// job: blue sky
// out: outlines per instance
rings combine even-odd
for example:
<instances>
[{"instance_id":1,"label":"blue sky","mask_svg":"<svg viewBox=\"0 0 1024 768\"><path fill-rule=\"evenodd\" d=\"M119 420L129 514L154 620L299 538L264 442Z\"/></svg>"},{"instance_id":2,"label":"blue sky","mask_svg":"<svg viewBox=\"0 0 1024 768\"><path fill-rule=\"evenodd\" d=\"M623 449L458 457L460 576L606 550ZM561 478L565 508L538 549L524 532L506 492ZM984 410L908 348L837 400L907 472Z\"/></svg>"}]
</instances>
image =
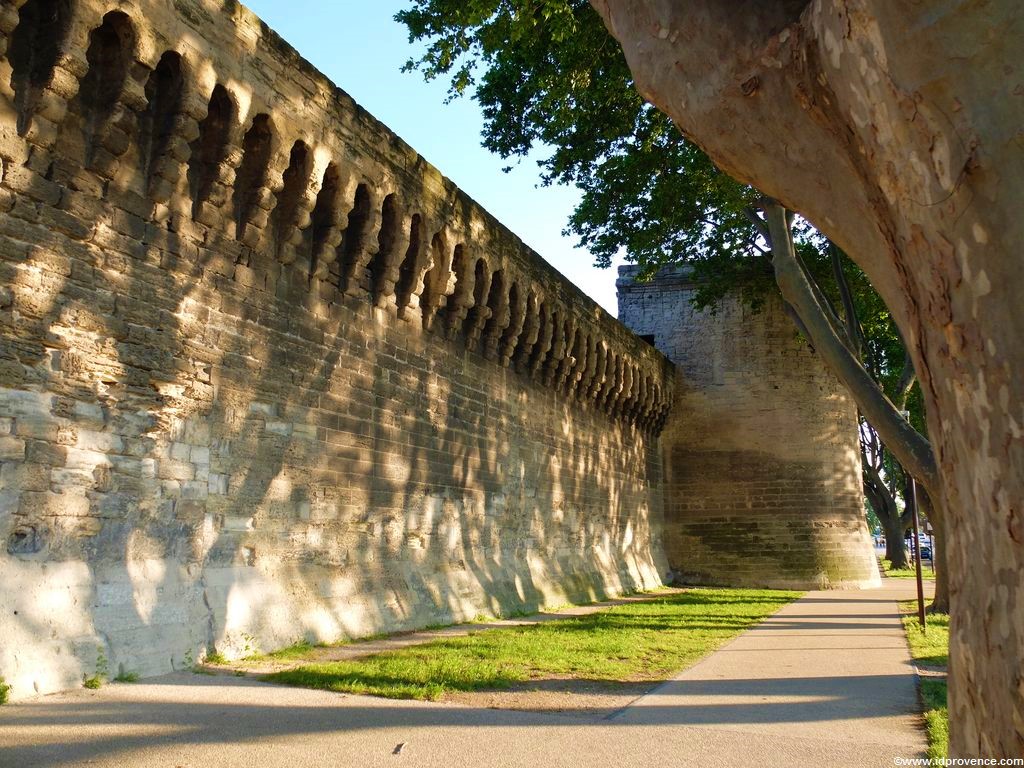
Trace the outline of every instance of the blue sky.
<instances>
[{"instance_id":1,"label":"blue sky","mask_svg":"<svg viewBox=\"0 0 1024 768\"><path fill-rule=\"evenodd\" d=\"M321 71L402 138L608 311L616 315L615 270L594 268L592 255L574 247L575 239L560 235L579 196L577 189L564 187L539 187L539 173L534 160L524 160L506 175L501 169L509 163L481 148L480 141L483 119L475 102L467 96L444 105L447 82L426 83L418 72L402 74L400 68L418 49L408 43L405 27L392 20L395 13L409 3L403 0L246 0L247 5Z\"/></svg>"}]
</instances>

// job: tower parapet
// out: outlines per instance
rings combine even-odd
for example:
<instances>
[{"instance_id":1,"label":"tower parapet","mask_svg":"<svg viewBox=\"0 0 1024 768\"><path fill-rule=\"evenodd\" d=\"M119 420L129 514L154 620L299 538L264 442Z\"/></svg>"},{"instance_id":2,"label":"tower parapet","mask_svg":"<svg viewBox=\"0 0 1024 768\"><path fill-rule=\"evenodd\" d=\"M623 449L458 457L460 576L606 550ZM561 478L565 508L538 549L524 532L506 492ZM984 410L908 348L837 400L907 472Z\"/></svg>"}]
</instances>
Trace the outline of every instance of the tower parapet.
<instances>
[{"instance_id":1,"label":"tower parapet","mask_svg":"<svg viewBox=\"0 0 1024 768\"><path fill-rule=\"evenodd\" d=\"M262 256L270 257L281 280L305 281L313 300L327 306L345 296L364 298L410 322L455 338L495 363L520 370L574 399L599 404L609 414L657 430L671 405L662 385L666 364L394 134L310 65L245 7L204 0L184 0L171 4L138 0L110 5L97 0L5 0L0 24L8 120L1 127L8 189L68 215L96 215L94 226L78 238L87 243L139 235L133 249L171 240L214 247L243 268ZM111 207L123 209L118 217L103 216Z\"/></svg>"}]
</instances>

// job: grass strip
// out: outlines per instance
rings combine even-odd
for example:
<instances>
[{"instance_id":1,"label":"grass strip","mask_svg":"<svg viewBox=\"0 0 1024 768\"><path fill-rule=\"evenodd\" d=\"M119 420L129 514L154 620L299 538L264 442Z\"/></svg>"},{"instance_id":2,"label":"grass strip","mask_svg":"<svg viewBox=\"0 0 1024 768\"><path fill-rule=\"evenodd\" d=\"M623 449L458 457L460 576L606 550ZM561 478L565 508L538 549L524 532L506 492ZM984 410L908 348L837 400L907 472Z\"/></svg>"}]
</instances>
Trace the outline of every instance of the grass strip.
<instances>
[{"instance_id":1,"label":"grass strip","mask_svg":"<svg viewBox=\"0 0 1024 768\"><path fill-rule=\"evenodd\" d=\"M944 614L928 614L926 631L922 631L916 615L916 602L908 601L900 605L912 658L919 664L944 670L948 668L949 616ZM948 725L947 680L923 676L920 681L920 690L929 745L928 757L934 759L948 757Z\"/></svg>"},{"instance_id":2,"label":"grass strip","mask_svg":"<svg viewBox=\"0 0 1024 768\"><path fill-rule=\"evenodd\" d=\"M898 569L893 569L889 560L881 557L882 566L886 576L893 578L916 578L916 571L914 566ZM929 579L935 578L935 574L934 569L930 566L922 563L922 578Z\"/></svg>"},{"instance_id":3,"label":"grass strip","mask_svg":"<svg viewBox=\"0 0 1024 768\"><path fill-rule=\"evenodd\" d=\"M444 639L352 660L307 665L269 675L268 680L298 686L387 697L436 700L447 692L505 688L518 682L555 677L622 683L665 679L759 622L802 594L798 592L736 589L695 589L642 602L619 605L597 613L527 626L481 630L465 636Z\"/></svg>"}]
</instances>

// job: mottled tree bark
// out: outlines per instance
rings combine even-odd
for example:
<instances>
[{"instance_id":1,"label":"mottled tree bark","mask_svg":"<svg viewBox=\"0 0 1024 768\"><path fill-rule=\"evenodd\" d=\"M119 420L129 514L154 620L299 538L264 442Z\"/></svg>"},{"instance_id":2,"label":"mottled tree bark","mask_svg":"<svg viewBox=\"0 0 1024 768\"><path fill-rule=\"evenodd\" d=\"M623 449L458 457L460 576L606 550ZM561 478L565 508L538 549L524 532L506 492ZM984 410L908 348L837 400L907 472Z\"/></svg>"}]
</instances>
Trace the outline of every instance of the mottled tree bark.
<instances>
[{"instance_id":1,"label":"mottled tree bark","mask_svg":"<svg viewBox=\"0 0 1024 768\"><path fill-rule=\"evenodd\" d=\"M861 265L888 305L910 349L927 404L929 433L941 473L941 504L946 514L952 616L950 682L951 753L956 756L1008 757L1024 754L1024 467L1024 315L1019 310L1024 283L1020 260L1024 221L1019 209L1024 178L1024 63L1024 15L1017 0L775 0L591 0L621 44L641 93L664 111L725 170L805 216Z\"/></svg>"}]
</instances>

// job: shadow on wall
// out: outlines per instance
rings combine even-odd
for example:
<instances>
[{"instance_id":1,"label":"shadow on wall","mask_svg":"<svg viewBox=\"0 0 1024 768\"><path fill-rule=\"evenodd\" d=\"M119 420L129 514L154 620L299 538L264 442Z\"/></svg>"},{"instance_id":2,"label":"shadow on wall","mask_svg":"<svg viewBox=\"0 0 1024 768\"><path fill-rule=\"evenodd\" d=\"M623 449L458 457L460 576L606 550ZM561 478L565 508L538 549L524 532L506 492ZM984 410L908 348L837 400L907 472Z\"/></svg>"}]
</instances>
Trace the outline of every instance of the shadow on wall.
<instances>
[{"instance_id":1,"label":"shadow on wall","mask_svg":"<svg viewBox=\"0 0 1024 768\"><path fill-rule=\"evenodd\" d=\"M268 114L255 114L244 129L236 100L223 84L210 84L204 99L193 89L198 70L179 51L152 52L147 66L137 25L121 10L93 16L88 2L30 0L22 5L0 76L5 85L0 277L11 293L0 296L0 529L9 545L0 563L0 669L18 696L70 687L102 667L151 675L186 666L214 648L231 656L278 647L302 638L326 641L653 587L661 582L658 432L669 410L663 368L634 354L617 330L538 281L523 265L470 257L471 242L436 215L409 210L426 188L381 196L364 171L343 169L305 140L283 141Z\"/></svg>"}]
</instances>

